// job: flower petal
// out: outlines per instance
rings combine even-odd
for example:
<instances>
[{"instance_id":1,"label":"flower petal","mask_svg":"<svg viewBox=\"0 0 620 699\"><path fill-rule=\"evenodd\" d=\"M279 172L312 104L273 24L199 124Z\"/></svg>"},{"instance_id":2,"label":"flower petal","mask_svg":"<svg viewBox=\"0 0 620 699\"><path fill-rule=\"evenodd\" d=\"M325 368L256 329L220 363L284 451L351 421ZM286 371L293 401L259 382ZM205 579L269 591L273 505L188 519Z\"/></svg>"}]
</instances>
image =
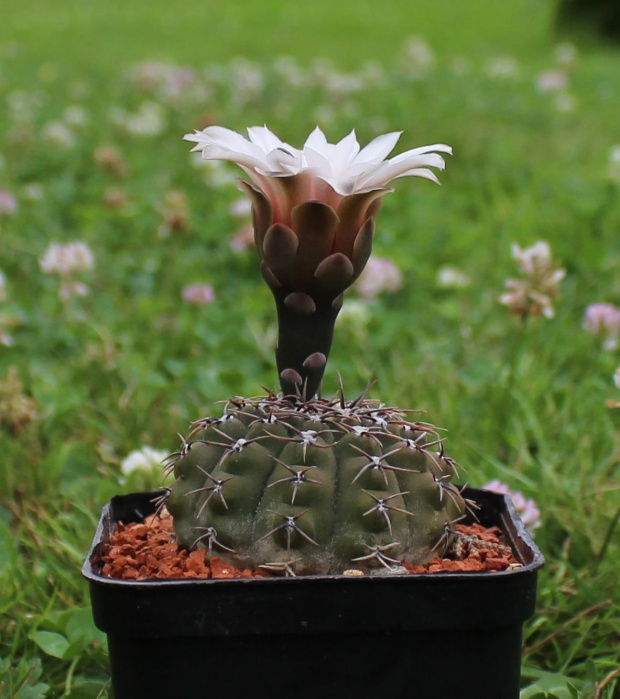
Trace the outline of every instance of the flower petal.
<instances>
[{"instance_id":1,"label":"flower petal","mask_svg":"<svg viewBox=\"0 0 620 699\"><path fill-rule=\"evenodd\" d=\"M261 258L263 258L263 241L267 230L273 221L273 213L272 208L266 196L253 184L245 180L238 179L238 189L248 195L252 202L252 212L255 244Z\"/></svg>"},{"instance_id":2,"label":"flower petal","mask_svg":"<svg viewBox=\"0 0 620 699\"><path fill-rule=\"evenodd\" d=\"M285 287L290 287L295 281L296 255L299 243L298 239L293 230L284 225L277 223L270 227L266 234L263 242L264 262L275 278Z\"/></svg>"},{"instance_id":3,"label":"flower petal","mask_svg":"<svg viewBox=\"0 0 620 699\"><path fill-rule=\"evenodd\" d=\"M233 162L239 165L243 168L249 171L254 171L265 167L266 162L261 159L247 153L234 150L214 144L212 145L205 145L202 150L202 158L205 160L221 160Z\"/></svg>"},{"instance_id":4,"label":"flower petal","mask_svg":"<svg viewBox=\"0 0 620 699\"><path fill-rule=\"evenodd\" d=\"M267 154L276 149L283 146L282 141L272 132L265 126L255 126L246 128L251 142L259 147Z\"/></svg>"},{"instance_id":5,"label":"flower petal","mask_svg":"<svg viewBox=\"0 0 620 699\"><path fill-rule=\"evenodd\" d=\"M337 177L344 173L357 154L359 153L360 147L353 129L349 134L336 144L330 149L329 158L332 174Z\"/></svg>"},{"instance_id":6,"label":"flower petal","mask_svg":"<svg viewBox=\"0 0 620 699\"><path fill-rule=\"evenodd\" d=\"M403 131L399 132L393 132L376 137L361 150L355 158L355 163L370 163L368 162L378 163L384 160L395 147Z\"/></svg>"},{"instance_id":7,"label":"flower petal","mask_svg":"<svg viewBox=\"0 0 620 699\"><path fill-rule=\"evenodd\" d=\"M373 216L380 204L381 196L394 190L387 188L377 188L370 191L358 192L343 198L336 212L340 220L336 233L336 238L334 242L334 252L341 252L352 259L354 242L362 226L369 217Z\"/></svg>"},{"instance_id":8,"label":"flower petal","mask_svg":"<svg viewBox=\"0 0 620 699\"><path fill-rule=\"evenodd\" d=\"M319 263L331 253L336 229L339 221L338 217L332 208L318 201L303 202L292 210L292 227L299 241L299 245L297 253L300 281L310 282Z\"/></svg>"},{"instance_id":9,"label":"flower petal","mask_svg":"<svg viewBox=\"0 0 620 699\"><path fill-rule=\"evenodd\" d=\"M328 144L325 136L321 129L317 126L311 133L304 144L304 149L309 148L326 158L328 157Z\"/></svg>"}]
</instances>

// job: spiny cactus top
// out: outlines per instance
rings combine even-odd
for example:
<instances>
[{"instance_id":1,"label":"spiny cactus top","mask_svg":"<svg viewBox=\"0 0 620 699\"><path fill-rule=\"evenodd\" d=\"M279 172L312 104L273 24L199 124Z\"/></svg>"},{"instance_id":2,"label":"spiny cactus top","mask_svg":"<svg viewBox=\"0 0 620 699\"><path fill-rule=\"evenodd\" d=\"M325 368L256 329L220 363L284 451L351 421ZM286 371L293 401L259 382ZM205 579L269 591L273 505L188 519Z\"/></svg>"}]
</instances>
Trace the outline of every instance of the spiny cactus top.
<instances>
[{"instance_id":1,"label":"spiny cactus top","mask_svg":"<svg viewBox=\"0 0 620 699\"><path fill-rule=\"evenodd\" d=\"M304 400L271 395L252 399L236 398L229 402L221 418L199 420L180 451L168 457L176 479L167 497L167 506L174 518L175 533L180 544L189 548L201 547L236 564L290 574L337 573L349 569L390 568L402 562L420 564L445 551L451 541L453 524L463 517L468 504L450 481L456 473L456 463L445 454L436 429L431 424L407 420L407 413L363 398L348 403L344 398Z\"/></svg>"},{"instance_id":2,"label":"spiny cactus top","mask_svg":"<svg viewBox=\"0 0 620 699\"><path fill-rule=\"evenodd\" d=\"M263 275L273 294L277 306L279 333L276 360L283 394L312 398L318 391L330 351L335 321L342 305L343 293L361 274L371 254L375 215L385 194L392 191L387 185L394 178L415 176L438 181L431 168L444 169L445 163L440 153L452 153L450 146L439 144L412 149L386 160L400 138L400 131L381 135L361 149L354 131L337 143L331 145L318 127L309 135L301 151L284 142L266 127L249 127L247 140L240 134L219 126L211 126L186 136L206 160L225 160L237 163L248 175L250 181L240 180L238 185L252 200L254 233Z\"/></svg>"}]
</instances>

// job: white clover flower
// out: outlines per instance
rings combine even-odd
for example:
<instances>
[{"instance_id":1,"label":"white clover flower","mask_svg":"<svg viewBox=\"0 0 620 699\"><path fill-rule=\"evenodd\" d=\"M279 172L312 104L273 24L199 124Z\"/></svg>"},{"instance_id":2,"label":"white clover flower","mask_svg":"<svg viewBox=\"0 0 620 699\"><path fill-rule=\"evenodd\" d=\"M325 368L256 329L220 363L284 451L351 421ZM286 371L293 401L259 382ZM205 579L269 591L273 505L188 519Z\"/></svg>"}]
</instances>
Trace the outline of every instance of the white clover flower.
<instances>
[{"instance_id":1,"label":"white clover flower","mask_svg":"<svg viewBox=\"0 0 620 699\"><path fill-rule=\"evenodd\" d=\"M577 104L577 100L575 96L567 92L562 92L557 94L554 100L554 106L557 111L566 113L575 111Z\"/></svg>"},{"instance_id":2,"label":"white clover flower","mask_svg":"<svg viewBox=\"0 0 620 699\"><path fill-rule=\"evenodd\" d=\"M364 329L370 320L371 314L368 303L360 299L350 299L344 305L337 319L337 325L348 326L355 330L359 330Z\"/></svg>"},{"instance_id":3,"label":"white clover flower","mask_svg":"<svg viewBox=\"0 0 620 699\"><path fill-rule=\"evenodd\" d=\"M527 248L522 249L518 244L512 244L511 249L513 259L515 259L520 270L525 275L532 276L539 272L547 269L551 263L551 250L549 244L545 241L539 241Z\"/></svg>"},{"instance_id":4,"label":"white clover flower","mask_svg":"<svg viewBox=\"0 0 620 699\"><path fill-rule=\"evenodd\" d=\"M500 297L500 303L509 307L511 311L524 319L532 315L542 314L545 318L553 318L555 313L552 300L559 295L559 284L566 274L565 270L557 267L552 260L550 247L546 241L539 241L534 245L528 248L522 249L514 243L512 247L512 254L525 278L520 280L510 279L506 280L505 285L507 290Z\"/></svg>"},{"instance_id":5,"label":"white clover flower","mask_svg":"<svg viewBox=\"0 0 620 699\"><path fill-rule=\"evenodd\" d=\"M582 326L585 331L593 335L603 339L603 348L608 351L612 351L617 349L620 336L620 310L611 304L602 303L590 304L586 309Z\"/></svg>"},{"instance_id":6,"label":"white clover flower","mask_svg":"<svg viewBox=\"0 0 620 699\"><path fill-rule=\"evenodd\" d=\"M250 216L251 212L252 205L250 200L244 197L234 201L231 205L229 209L230 214L235 218L239 218L244 219Z\"/></svg>"},{"instance_id":7,"label":"white clover flower","mask_svg":"<svg viewBox=\"0 0 620 699\"><path fill-rule=\"evenodd\" d=\"M308 76L292 57L288 56L280 56L274 60L273 69L278 77L279 81L284 82L286 86L293 88L300 88L307 84L308 80Z\"/></svg>"},{"instance_id":8,"label":"white clover flower","mask_svg":"<svg viewBox=\"0 0 620 699\"><path fill-rule=\"evenodd\" d=\"M507 485L498 480L494 480L481 487L486 490L508 496L512 501L525 526L531 533L541 525L540 518L540 511L533 499L526 499L524 495L519 491L514 491Z\"/></svg>"},{"instance_id":9,"label":"white clover flower","mask_svg":"<svg viewBox=\"0 0 620 699\"><path fill-rule=\"evenodd\" d=\"M242 252L255 246L254 237L254 228L250 225L244 225L239 228L235 234L230 240L230 248L236 252Z\"/></svg>"},{"instance_id":10,"label":"white clover flower","mask_svg":"<svg viewBox=\"0 0 620 699\"><path fill-rule=\"evenodd\" d=\"M42 130L42 137L46 140L61 148L70 148L75 145L75 136L69 127L63 121L52 121L45 125Z\"/></svg>"},{"instance_id":11,"label":"white clover flower","mask_svg":"<svg viewBox=\"0 0 620 699\"><path fill-rule=\"evenodd\" d=\"M371 300L381 293L388 292L394 293L401 289L403 281L402 274L398 268L391 260L374 256L371 256L357 283L356 289L360 296L367 300Z\"/></svg>"},{"instance_id":12,"label":"white clover flower","mask_svg":"<svg viewBox=\"0 0 620 699\"><path fill-rule=\"evenodd\" d=\"M404 43L404 58L406 62L405 66L409 74L415 77L421 77L431 70L435 62L435 56L433 51L430 46L424 38L419 36L412 36Z\"/></svg>"},{"instance_id":13,"label":"white clover flower","mask_svg":"<svg viewBox=\"0 0 620 699\"><path fill-rule=\"evenodd\" d=\"M65 276L86 271L90 269L94 266L94 256L88 244L82 241L75 241L65 244L55 243L51 243L42 257L40 258L39 263L42 271L48 274L57 274L61 276Z\"/></svg>"},{"instance_id":14,"label":"white clover flower","mask_svg":"<svg viewBox=\"0 0 620 699\"><path fill-rule=\"evenodd\" d=\"M16 213L18 209L18 204L17 199L14 194L7 190L0 190L0 215L11 215Z\"/></svg>"},{"instance_id":15,"label":"white clover flower","mask_svg":"<svg viewBox=\"0 0 620 699\"><path fill-rule=\"evenodd\" d=\"M233 85L232 91L234 100L242 104L256 99L261 93L264 87L264 79L260 67L256 64L245 59L234 59L230 65L231 77Z\"/></svg>"},{"instance_id":16,"label":"white clover flower","mask_svg":"<svg viewBox=\"0 0 620 699\"><path fill-rule=\"evenodd\" d=\"M212 285L201 283L191 285L185 286L182 291L182 296L185 303L198 306L204 306L213 302L215 298L215 294Z\"/></svg>"},{"instance_id":17,"label":"white clover flower","mask_svg":"<svg viewBox=\"0 0 620 699\"><path fill-rule=\"evenodd\" d=\"M450 289L458 289L465 288L471 285L471 279L462 271L454 267L449 266L445 266L438 269L436 280L439 287Z\"/></svg>"},{"instance_id":18,"label":"white clover flower","mask_svg":"<svg viewBox=\"0 0 620 699\"><path fill-rule=\"evenodd\" d=\"M122 109L116 107L111 113L111 120L132 135L147 138L159 135L166 127L164 112L160 104L153 102L143 102L135 112L129 113Z\"/></svg>"},{"instance_id":19,"label":"white clover flower","mask_svg":"<svg viewBox=\"0 0 620 699\"><path fill-rule=\"evenodd\" d=\"M550 70L544 72L539 75L536 82L538 90L544 93L556 92L565 90L568 84L568 79L566 73L560 70Z\"/></svg>"},{"instance_id":20,"label":"white clover flower","mask_svg":"<svg viewBox=\"0 0 620 699\"><path fill-rule=\"evenodd\" d=\"M610 148L608 159L608 165L607 176L613 181L620 184L620 145L615 145Z\"/></svg>"},{"instance_id":21,"label":"white clover flower","mask_svg":"<svg viewBox=\"0 0 620 699\"><path fill-rule=\"evenodd\" d=\"M142 446L141 449L133 451L121 462L121 472L126 476L137 471L150 472L162 468L162 463L167 456L167 452L155 450L148 446Z\"/></svg>"},{"instance_id":22,"label":"white clover flower","mask_svg":"<svg viewBox=\"0 0 620 699\"><path fill-rule=\"evenodd\" d=\"M555 60L561 67L570 68L576 62L578 55L576 47L572 44L568 42L562 42L555 47Z\"/></svg>"},{"instance_id":23,"label":"white clover flower","mask_svg":"<svg viewBox=\"0 0 620 699\"><path fill-rule=\"evenodd\" d=\"M515 58L507 56L501 57L501 56L487 60L484 66L484 70L489 77L499 79L512 79L517 77L520 71L519 64Z\"/></svg>"},{"instance_id":24,"label":"white clover flower","mask_svg":"<svg viewBox=\"0 0 620 699\"><path fill-rule=\"evenodd\" d=\"M69 105L64 112L64 121L71 126L80 127L86 125L88 118L86 110L82 107L78 105Z\"/></svg>"},{"instance_id":25,"label":"white clover flower","mask_svg":"<svg viewBox=\"0 0 620 699\"><path fill-rule=\"evenodd\" d=\"M22 190L22 194L24 198L30 201L39 201L43 199L45 195L45 190L42 184L34 182L32 182L25 185Z\"/></svg>"}]
</instances>

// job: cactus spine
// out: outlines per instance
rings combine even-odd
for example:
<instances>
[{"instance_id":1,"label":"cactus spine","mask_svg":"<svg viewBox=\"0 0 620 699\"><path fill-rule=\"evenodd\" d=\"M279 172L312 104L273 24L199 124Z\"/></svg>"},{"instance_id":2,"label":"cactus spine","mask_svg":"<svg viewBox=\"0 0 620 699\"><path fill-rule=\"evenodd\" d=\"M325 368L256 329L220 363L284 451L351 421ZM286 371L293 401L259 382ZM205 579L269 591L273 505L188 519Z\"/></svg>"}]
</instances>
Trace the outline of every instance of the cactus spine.
<instances>
[{"instance_id":1,"label":"cactus spine","mask_svg":"<svg viewBox=\"0 0 620 699\"><path fill-rule=\"evenodd\" d=\"M221 419L200 419L180 450L168 458L176 479L167 499L179 543L190 548L204 548L236 565L294 574L339 573L349 568L384 569L403 563L421 564L444 552L451 542L454 523L464 516L468 504L450 481L456 473L456 463L444 454L440 438L432 424L407 420L405 412L361 398L348 403L342 395L332 400L287 398L273 395L252 399L236 398L229 402Z\"/></svg>"}]
</instances>

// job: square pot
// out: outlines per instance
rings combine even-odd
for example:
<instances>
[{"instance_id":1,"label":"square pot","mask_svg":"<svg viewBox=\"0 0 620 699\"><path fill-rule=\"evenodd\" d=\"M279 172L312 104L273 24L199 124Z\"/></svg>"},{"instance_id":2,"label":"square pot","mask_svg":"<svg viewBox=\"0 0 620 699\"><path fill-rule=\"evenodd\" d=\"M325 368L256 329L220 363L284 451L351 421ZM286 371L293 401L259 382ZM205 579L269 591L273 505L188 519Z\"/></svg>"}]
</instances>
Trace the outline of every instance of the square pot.
<instances>
[{"instance_id":1,"label":"square pot","mask_svg":"<svg viewBox=\"0 0 620 699\"><path fill-rule=\"evenodd\" d=\"M116 497L104 508L95 538L82 571L89 582L95 625L107 634L115 699L162 699L188 696L242 698L253 696L291 697L295 699L389 697L515 699L519 696L522 624L534 613L537 573L545 562L508 498L488 491L466 488L463 495L479 504L478 520L485 526L499 526L523 567L499 572L445 573L409 575L321 576L245 579L120 580L99 576L101 552L117 522L133 523L154 512L153 498L161 493L139 493Z\"/></svg>"}]
</instances>

